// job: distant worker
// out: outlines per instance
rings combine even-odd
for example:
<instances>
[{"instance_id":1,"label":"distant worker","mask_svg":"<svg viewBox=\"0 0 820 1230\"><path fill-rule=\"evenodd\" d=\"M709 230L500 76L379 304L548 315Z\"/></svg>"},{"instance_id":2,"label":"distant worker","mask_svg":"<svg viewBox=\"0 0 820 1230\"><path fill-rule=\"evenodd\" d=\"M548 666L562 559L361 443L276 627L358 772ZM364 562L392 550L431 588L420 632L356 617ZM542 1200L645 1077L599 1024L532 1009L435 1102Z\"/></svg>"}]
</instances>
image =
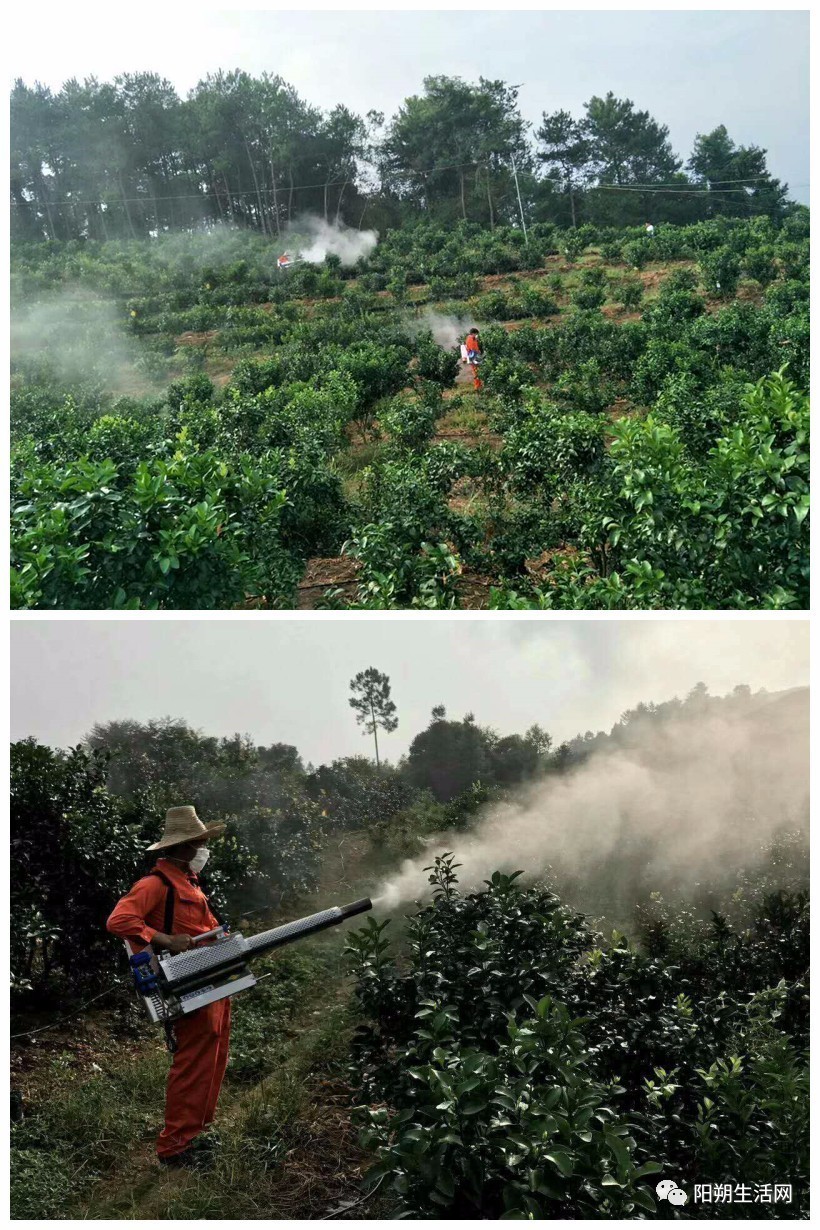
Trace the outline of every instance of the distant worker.
<instances>
[{"instance_id":1,"label":"distant worker","mask_svg":"<svg viewBox=\"0 0 820 1230\"><path fill-rule=\"evenodd\" d=\"M277 264L279 269L286 269L292 263L292 259L288 253L283 253L278 259Z\"/></svg>"},{"instance_id":2,"label":"distant worker","mask_svg":"<svg viewBox=\"0 0 820 1230\"><path fill-rule=\"evenodd\" d=\"M654 235L654 225L650 222L645 223L645 228L646 234L650 237Z\"/></svg>"},{"instance_id":3,"label":"distant worker","mask_svg":"<svg viewBox=\"0 0 820 1230\"><path fill-rule=\"evenodd\" d=\"M479 332L477 328L473 328L468 333L464 343L467 353L467 362L472 367L473 373L474 389L479 390L483 387L479 375L479 366L483 359L483 353L481 347Z\"/></svg>"},{"instance_id":4,"label":"distant worker","mask_svg":"<svg viewBox=\"0 0 820 1230\"><path fill-rule=\"evenodd\" d=\"M135 951L149 946L156 951L187 952L192 946L191 937L207 932L220 925L197 879L208 858L207 842L224 830L225 824L204 825L191 805L167 810L164 836L148 849L164 852L150 872L141 878L117 904L107 921L107 931L127 941ZM229 997L193 1011L165 1029L172 1060L167 1080L164 1127L156 1141L157 1158L161 1164L197 1168L209 1162L215 1138L205 1135L213 1120L228 1058L231 1014Z\"/></svg>"}]
</instances>

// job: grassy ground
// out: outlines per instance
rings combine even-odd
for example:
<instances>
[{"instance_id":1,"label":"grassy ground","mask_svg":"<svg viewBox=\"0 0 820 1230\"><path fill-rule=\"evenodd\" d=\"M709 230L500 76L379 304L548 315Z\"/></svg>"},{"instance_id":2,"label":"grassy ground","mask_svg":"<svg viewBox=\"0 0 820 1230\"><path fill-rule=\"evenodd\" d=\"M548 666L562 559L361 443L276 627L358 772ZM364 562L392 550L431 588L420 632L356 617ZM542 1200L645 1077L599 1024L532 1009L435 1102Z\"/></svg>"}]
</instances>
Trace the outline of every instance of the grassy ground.
<instances>
[{"instance_id":1,"label":"grassy ground","mask_svg":"<svg viewBox=\"0 0 820 1230\"><path fill-rule=\"evenodd\" d=\"M234 999L231 1059L217 1117L222 1146L212 1169L202 1173L160 1170L154 1159L154 1139L161 1125L168 1059L159 1033L138 1017L131 1000L89 1016L14 1053L14 1084L23 1094L25 1117L12 1131L12 1216L17 1219L265 1219L345 1217L342 1207L361 1199L360 1181L368 1165L350 1118L352 1095L346 1071L352 1016L341 934L335 929L254 964L255 973L268 975L252 993ZM372 884L373 866L360 864L365 843L353 837L330 852L320 895L327 901L343 901ZM377 1195L349 1212L356 1218L390 1217ZM291 917L320 907L313 898L293 908Z\"/></svg>"}]
</instances>

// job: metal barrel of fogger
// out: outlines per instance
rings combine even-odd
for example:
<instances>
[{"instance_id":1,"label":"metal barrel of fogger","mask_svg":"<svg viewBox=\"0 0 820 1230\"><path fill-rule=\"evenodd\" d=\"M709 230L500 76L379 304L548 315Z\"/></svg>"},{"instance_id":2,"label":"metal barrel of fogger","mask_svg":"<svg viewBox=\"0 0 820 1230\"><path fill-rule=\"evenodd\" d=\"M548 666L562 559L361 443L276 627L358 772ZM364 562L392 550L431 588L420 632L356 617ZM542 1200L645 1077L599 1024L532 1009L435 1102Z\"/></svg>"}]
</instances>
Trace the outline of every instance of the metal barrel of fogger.
<instances>
[{"instance_id":1,"label":"metal barrel of fogger","mask_svg":"<svg viewBox=\"0 0 820 1230\"><path fill-rule=\"evenodd\" d=\"M339 907L333 907L247 938L247 956L258 955L311 935L338 924L350 917L369 911L372 907L372 901L368 898L364 898L350 904Z\"/></svg>"}]
</instances>

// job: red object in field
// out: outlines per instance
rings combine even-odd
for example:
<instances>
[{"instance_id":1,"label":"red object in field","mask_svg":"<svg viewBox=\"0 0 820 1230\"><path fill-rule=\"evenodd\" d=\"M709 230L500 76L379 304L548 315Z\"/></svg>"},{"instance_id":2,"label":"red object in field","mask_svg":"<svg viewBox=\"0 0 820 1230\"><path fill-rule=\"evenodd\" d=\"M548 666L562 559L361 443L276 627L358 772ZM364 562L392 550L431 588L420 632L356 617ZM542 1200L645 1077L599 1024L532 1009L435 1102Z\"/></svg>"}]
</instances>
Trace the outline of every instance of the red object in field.
<instances>
[{"instance_id":1,"label":"red object in field","mask_svg":"<svg viewBox=\"0 0 820 1230\"><path fill-rule=\"evenodd\" d=\"M174 1053L166 1090L165 1125L157 1140L157 1155L168 1157L183 1151L212 1123L228 1059L231 1015L230 999L226 997L176 1021L175 1030L178 1050Z\"/></svg>"},{"instance_id":2,"label":"red object in field","mask_svg":"<svg viewBox=\"0 0 820 1230\"><path fill-rule=\"evenodd\" d=\"M137 951L150 943L157 931L163 931L167 886L159 876L148 874L140 879L116 905L106 924L108 931L122 939L127 939ZM187 874L168 860L158 857L156 867L173 885L175 893L174 910L174 934L202 935L220 924L209 908L207 899L194 874Z\"/></svg>"},{"instance_id":3,"label":"red object in field","mask_svg":"<svg viewBox=\"0 0 820 1230\"><path fill-rule=\"evenodd\" d=\"M208 1005L178 1020L174 1026L177 1044L167 1082L165 1127L156 1141L159 1156L169 1156L183 1151L212 1122L227 1062L230 1031L230 1000L226 998ZM150 943L155 933L163 930L168 886L159 876L149 874L140 879L117 904L107 922L108 930L138 948ZM173 934L202 935L219 925L194 874L188 874L168 860L159 858L156 867L174 887Z\"/></svg>"},{"instance_id":4,"label":"red object in field","mask_svg":"<svg viewBox=\"0 0 820 1230\"><path fill-rule=\"evenodd\" d=\"M478 367L481 357L480 342L475 334L469 333L466 338L464 343L467 354L467 361L471 366L473 370L473 375L474 389L478 392L482 387L478 372Z\"/></svg>"}]
</instances>

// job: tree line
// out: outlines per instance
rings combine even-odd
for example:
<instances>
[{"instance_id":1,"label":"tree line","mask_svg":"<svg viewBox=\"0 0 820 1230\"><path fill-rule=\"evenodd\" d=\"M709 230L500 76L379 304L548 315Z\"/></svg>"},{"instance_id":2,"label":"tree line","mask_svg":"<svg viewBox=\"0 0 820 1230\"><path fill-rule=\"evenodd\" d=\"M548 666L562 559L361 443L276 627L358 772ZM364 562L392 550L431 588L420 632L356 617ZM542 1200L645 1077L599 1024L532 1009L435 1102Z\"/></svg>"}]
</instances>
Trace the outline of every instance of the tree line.
<instances>
[{"instance_id":1,"label":"tree line","mask_svg":"<svg viewBox=\"0 0 820 1230\"><path fill-rule=\"evenodd\" d=\"M787 187L768 172L765 149L735 144L724 125L698 137L686 163L672 148L668 127L613 92L590 99L579 117L564 110L544 114L535 129L520 114L517 87L483 78L474 84L449 76L426 76L421 92L405 99L392 118L372 109L360 117L342 103L326 112L312 105L279 75L221 71L207 76L183 99L168 80L150 72L121 74L111 82L68 80L59 91L17 80L11 92L11 232L14 241L143 238L164 231L226 223L251 228L280 241L290 223L306 212L332 223L383 230L422 215L444 222L466 219L490 227L524 221L623 226L643 221L688 223L719 215L780 217L788 210Z\"/></svg>"}]
</instances>

